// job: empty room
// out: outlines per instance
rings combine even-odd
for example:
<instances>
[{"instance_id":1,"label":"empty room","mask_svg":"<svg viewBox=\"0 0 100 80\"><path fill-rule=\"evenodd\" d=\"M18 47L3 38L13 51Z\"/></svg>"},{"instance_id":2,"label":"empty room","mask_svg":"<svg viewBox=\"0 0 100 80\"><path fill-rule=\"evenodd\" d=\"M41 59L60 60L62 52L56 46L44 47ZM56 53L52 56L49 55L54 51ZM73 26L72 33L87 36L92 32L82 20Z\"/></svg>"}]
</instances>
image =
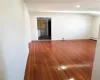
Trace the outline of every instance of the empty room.
<instances>
[{"instance_id":1,"label":"empty room","mask_svg":"<svg viewBox=\"0 0 100 80\"><path fill-rule=\"evenodd\" d=\"M0 56L0 80L99 80L100 78L100 0L1 0L0 3Z\"/></svg>"},{"instance_id":2,"label":"empty room","mask_svg":"<svg viewBox=\"0 0 100 80\"><path fill-rule=\"evenodd\" d=\"M55 3L56 1L49 1L41 0L43 1L38 0L38 1L33 0L31 1L27 1L26 4L29 11L30 21L31 37L32 41L30 42L29 49L29 55L27 61L26 69L25 74L25 80L91 80L92 74L93 64L95 53L97 40L98 40L99 29L100 23L100 17L98 12L92 11L88 11L86 7L87 12L86 10L82 11L81 10L84 6L85 9L85 6L74 4L75 5L71 5L71 3L72 2L68 3L66 2L66 5L63 0L61 4L60 1L60 0L58 2L59 4ZM73 8L72 11L67 11L67 9L70 9ZM70 8L68 8L67 4L69 4L71 8ZM74 11L75 10L79 10L80 11ZM47 22L51 21L50 22L50 23Z\"/></svg>"},{"instance_id":3,"label":"empty room","mask_svg":"<svg viewBox=\"0 0 100 80\"><path fill-rule=\"evenodd\" d=\"M27 63L25 76L25 80L91 80L93 64L95 54L95 50L99 32L100 21L100 17L96 14L90 13L74 13L58 12L54 13L56 12L31 12L30 14L31 30L31 34L35 34L36 36L33 35L32 37L33 39L29 47L30 47L30 51ZM37 17L41 17L43 18L50 17L51 19L51 40L49 39L42 38L40 41L38 38L39 33L38 31L38 27ZM39 27L43 28L43 26L39 26Z\"/></svg>"}]
</instances>

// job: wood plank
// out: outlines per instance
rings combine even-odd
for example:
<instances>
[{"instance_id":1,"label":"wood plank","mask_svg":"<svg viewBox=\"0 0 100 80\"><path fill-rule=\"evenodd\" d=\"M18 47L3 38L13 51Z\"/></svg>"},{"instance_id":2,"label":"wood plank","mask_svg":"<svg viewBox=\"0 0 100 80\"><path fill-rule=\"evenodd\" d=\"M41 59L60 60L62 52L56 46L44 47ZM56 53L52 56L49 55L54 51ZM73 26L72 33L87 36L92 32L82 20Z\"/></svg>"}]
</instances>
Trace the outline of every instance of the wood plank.
<instances>
[{"instance_id":1,"label":"wood plank","mask_svg":"<svg viewBox=\"0 0 100 80\"><path fill-rule=\"evenodd\" d=\"M91 80L92 68L92 66L94 59L96 45L96 41L90 40L69 40L67 41L35 41L31 43L30 42L29 54L26 67L25 76L24 80Z\"/></svg>"}]
</instances>

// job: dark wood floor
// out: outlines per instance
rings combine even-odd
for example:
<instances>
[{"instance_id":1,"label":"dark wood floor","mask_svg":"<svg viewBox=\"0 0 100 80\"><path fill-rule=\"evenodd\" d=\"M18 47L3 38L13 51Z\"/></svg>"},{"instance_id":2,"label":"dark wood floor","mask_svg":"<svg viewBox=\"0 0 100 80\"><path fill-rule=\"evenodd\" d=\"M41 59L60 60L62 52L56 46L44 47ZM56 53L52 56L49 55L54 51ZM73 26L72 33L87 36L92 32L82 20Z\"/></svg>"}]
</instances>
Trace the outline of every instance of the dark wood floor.
<instances>
[{"instance_id":1,"label":"dark wood floor","mask_svg":"<svg viewBox=\"0 0 100 80\"><path fill-rule=\"evenodd\" d=\"M91 80L92 66L92 65L94 58L95 53L96 41L90 40L77 40L73 41L69 40L71 41L39 41L30 43L30 52L28 58L26 69L25 75L25 79L23 80Z\"/></svg>"}]
</instances>

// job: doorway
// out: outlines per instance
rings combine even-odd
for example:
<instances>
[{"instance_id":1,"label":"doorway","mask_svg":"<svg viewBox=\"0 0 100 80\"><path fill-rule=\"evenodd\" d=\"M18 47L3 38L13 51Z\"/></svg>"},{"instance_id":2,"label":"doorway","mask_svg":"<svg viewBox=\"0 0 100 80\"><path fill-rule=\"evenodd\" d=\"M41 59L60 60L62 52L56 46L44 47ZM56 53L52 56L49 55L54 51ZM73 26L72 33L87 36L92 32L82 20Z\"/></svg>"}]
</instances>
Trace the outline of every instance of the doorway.
<instances>
[{"instance_id":1,"label":"doorway","mask_svg":"<svg viewBox=\"0 0 100 80\"><path fill-rule=\"evenodd\" d=\"M38 19L37 17L37 21L38 33L38 40L51 40L51 18L43 18L39 17Z\"/></svg>"}]
</instances>

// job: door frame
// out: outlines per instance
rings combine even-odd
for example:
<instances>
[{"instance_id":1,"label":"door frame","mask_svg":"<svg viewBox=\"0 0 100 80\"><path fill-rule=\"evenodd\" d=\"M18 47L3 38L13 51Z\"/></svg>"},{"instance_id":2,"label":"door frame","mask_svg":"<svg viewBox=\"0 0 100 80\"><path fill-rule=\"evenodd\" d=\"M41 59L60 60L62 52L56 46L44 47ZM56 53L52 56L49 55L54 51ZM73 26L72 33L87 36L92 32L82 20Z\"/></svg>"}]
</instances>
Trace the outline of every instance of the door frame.
<instances>
[{"instance_id":1,"label":"door frame","mask_svg":"<svg viewBox=\"0 0 100 80\"><path fill-rule=\"evenodd\" d=\"M40 17L40 19L50 19L51 21L51 39L49 40L37 40L40 41L51 41L52 39L52 18L50 17L41 16L43 17L39 16L37 16L36 19L37 21ZM47 33L48 31L48 23L47 25ZM38 24L37 26L37 31L38 29Z\"/></svg>"}]
</instances>

